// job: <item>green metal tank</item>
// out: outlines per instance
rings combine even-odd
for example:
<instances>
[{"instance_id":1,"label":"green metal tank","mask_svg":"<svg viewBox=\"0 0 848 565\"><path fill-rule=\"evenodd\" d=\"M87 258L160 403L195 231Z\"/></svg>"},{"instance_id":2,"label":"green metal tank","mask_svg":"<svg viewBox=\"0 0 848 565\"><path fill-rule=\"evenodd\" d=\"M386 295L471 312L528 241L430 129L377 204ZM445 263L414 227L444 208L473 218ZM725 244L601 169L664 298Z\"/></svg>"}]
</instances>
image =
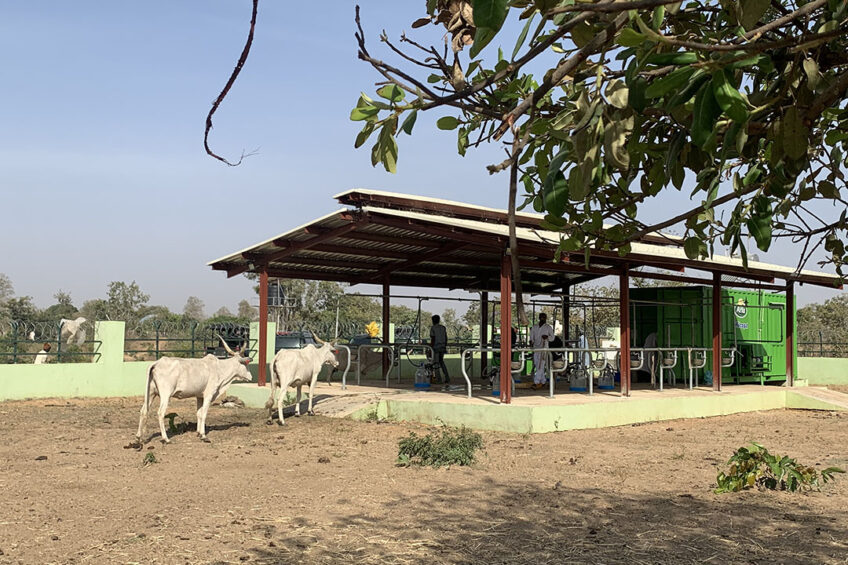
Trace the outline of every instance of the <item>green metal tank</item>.
<instances>
[{"instance_id":1,"label":"green metal tank","mask_svg":"<svg viewBox=\"0 0 848 565\"><path fill-rule=\"evenodd\" d=\"M722 348L736 347L737 353L733 366L722 370L722 383L782 383L786 378L786 302L784 294L762 291L725 288L722 292ZM712 348L712 287L700 286L630 288L632 347L643 347L649 333L656 332L658 347L685 347ZM675 371L678 381L688 379L688 363L685 352L681 352ZM707 352L707 368L715 375L712 365L712 354ZM703 382L704 370L699 372L699 380ZM797 359L797 349L793 354L793 359Z\"/></svg>"}]
</instances>

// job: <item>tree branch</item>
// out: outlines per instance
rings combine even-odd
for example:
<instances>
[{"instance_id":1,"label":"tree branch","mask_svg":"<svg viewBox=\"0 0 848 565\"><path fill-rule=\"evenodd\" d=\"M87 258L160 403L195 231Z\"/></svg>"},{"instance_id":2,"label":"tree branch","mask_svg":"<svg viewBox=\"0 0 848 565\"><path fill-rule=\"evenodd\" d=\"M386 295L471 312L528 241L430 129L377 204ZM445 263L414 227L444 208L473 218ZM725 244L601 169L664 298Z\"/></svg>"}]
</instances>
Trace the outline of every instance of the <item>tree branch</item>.
<instances>
[{"instance_id":1,"label":"tree branch","mask_svg":"<svg viewBox=\"0 0 848 565\"><path fill-rule=\"evenodd\" d=\"M245 45L237 63L230 77L225 86L213 104L207 116L206 121L204 139L204 147L208 155L230 166L239 166L246 156L244 152L237 162L231 162L225 158L220 156L213 152L209 146L208 141L209 133L213 126L212 121L212 117L228 93L242 69L247 59L253 40L258 7L258 0L253 0L252 13L249 32Z\"/></svg>"}]
</instances>

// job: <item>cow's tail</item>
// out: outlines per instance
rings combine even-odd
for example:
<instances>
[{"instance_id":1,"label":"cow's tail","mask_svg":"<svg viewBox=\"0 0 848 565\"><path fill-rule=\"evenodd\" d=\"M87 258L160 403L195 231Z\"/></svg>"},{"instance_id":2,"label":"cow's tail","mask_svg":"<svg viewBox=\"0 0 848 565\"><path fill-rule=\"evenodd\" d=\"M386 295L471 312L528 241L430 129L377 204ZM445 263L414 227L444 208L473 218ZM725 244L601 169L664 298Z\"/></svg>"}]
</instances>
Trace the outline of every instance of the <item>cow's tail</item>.
<instances>
[{"instance_id":1,"label":"cow's tail","mask_svg":"<svg viewBox=\"0 0 848 565\"><path fill-rule=\"evenodd\" d=\"M273 415L273 411L275 400L275 395L277 384L279 380L276 371L276 363L272 359L271 366L271 389L269 398L266 402L265 406L269 411L269 420ZM260 370L264 370L262 367Z\"/></svg>"}]
</instances>

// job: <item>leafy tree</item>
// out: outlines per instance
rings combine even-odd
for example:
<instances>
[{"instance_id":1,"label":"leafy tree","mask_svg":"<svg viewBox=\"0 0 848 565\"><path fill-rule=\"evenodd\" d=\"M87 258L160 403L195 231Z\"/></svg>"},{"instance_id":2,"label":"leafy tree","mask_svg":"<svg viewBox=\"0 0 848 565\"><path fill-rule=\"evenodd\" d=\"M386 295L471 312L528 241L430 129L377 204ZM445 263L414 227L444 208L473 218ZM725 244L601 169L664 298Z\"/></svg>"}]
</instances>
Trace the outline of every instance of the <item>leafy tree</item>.
<instances>
[{"instance_id":1,"label":"leafy tree","mask_svg":"<svg viewBox=\"0 0 848 565\"><path fill-rule=\"evenodd\" d=\"M237 318L249 321L255 321L258 317L258 313L257 309L251 306L248 301L243 299L239 302L238 307Z\"/></svg>"},{"instance_id":2,"label":"leafy tree","mask_svg":"<svg viewBox=\"0 0 848 565\"><path fill-rule=\"evenodd\" d=\"M0 305L6 301L14 296L14 288L11 279L6 275L0 272Z\"/></svg>"},{"instance_id":3,"label":"leafy tree","mask_svg":"<svg viewBox=\"0 0 848 565\"><path fill-rule=\"evenodd\" d=\"M34 305L30 296L21 296L14 298L8 299L4 305L6 316L9 320L31 322L37 320L40 316L39 309Z\"/></svg>"},{"instance_id":4,"label":"leafy tree","mask_svg":"<svg viewBox=\"0 0 848 565\"><path fill-rule=\"evenodd\" d=\"M841 294L822 303L810 304L798 309L797 316L798 340L799 344L807 344L803 348L814 353L820 349L822 354L844 356L848 347L848 295Z\"/></svg>"},{"instance_id":5,"label":"leafy tree","mask_svg":"<svg viewBox=\"0 0 848 565\"><path fill-rule=\"evenodd\" d=\"M71 319L75 317L78 312L77 308L73 305L71 295L65 291L59 290L53 296L57 303L50 306L43 311L42 316L46 321L55 321L64 318Z\"/></svg>"},{"instance_id":6,"label":"leafy tree","mask_svg":"<svg viewBox=\"0 0 848 565\"><path fill-rule=\"evenodd\" d=\"M149 300L149 295L142 292L135 281L128 284L121 281L111 281L108 286L105 312L96 311L101 316L95 319L124 320L128 323L132 323L140 319L140 313ZM99 309L102 305L94 302L91 309Z\"/></svg>"},{"instance_id":7,"label":"leafy tree","mask_svg":"<svg viewBox=\"0 0 848 565\"><path fill-rule=\"evenodd\" d=\"M204 309L205 305L203 301L197 297L193 296L189 296L183 309L183 317L197 321L201 321L205 319Z\"/></svg>"},{"instance_id":8,"label":"leafy tree","mask_svg":"<svg viewBox=\"0 0 848 565\"><path fill-rule=\"evenodd\" d=\"M491 173L509 171L510 242L515 249L514 218L519 186L523 187L523 204L545 214L544 228L563 231L560 253L588 254L591 249L616 250L624 256L638 238L675 225L683 231L683 240L669 239L668 244L682 245L689 258L708 256L720 242L747 262L749 235L764 252L778 237L800 243L799 268L822 246L840 275L847 257L844 170L848 153L848 33L848 3L844 0L775 0L707 1L635 0L576 3L571 0L427 0L426 11L413 27L438 26L435 36L449 42L443 49L427 47L425 40L404 35L396 45L384 33L380 38L399 59L397 66L370 53L357 11L359 56L382 76L375 96L361 95L350 116L364 125L354 144L358 148L374 135L371 158L392 173L397 166L399 134L412 134L417 114L439 108L452 110L435 122L439 129L456 131L458 153L491 142L504 143L508 157L488 168ZM692 204L679 210L664 204L664 219L648 226L640 219L642 207L680 190L691 191ZM515 275L517 302L521 299L520 279Z\"/></svg>"},{"instance_id":9,"label":"leafy tree","mask_svg":"<svg viewBox=\"0 0 848 565\"><path fill-rule=\"evenodd\" d=\"M80 310L80 314L90 320L98 321L109 320L111 319L109 315L109 305L107 301L103 299L92 299L84 302Z\"/></svg>"},{"instance_id":10,"label":"leafy tree","mask_svg":"<svg viewBox=\"0 0 848 565\"><path fill-rule=\"evenodd\" d=\"M213 317L227 317L231 318L235 316L230 312L228 308L224 306L223 306L217 310L213 315Z\"/></svg>"}]
</instances>

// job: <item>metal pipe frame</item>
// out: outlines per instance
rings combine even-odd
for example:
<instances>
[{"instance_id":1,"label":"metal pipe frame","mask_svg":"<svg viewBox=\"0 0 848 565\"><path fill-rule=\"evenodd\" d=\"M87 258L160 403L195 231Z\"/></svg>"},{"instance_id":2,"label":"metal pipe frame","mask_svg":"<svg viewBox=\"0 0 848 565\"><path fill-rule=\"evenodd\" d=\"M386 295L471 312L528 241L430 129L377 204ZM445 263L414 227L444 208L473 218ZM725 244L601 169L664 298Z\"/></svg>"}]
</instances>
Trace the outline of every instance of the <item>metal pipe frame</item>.
<instances>
[{"instance_id":1,"label":"metal pipe frame","mask_svg":"<svg viewBox=\"0 0 848 565\"><path fill-rule=\"evenodd\" d=\"M391 360L385 374L386 387L389 387L389 377L393 363L394 365L394 345L390 344L360 344L357 350L358 354L357 367L357 385L360 385L361 379L361 355L363 349L370 349L381 350L388 353L388 355Z\"/></svg>"},{"instance_id":2,"label":"metal pipe frame","mask_svg":"<svg viewBox=\"0 0 848 565\"><path fill-rule=\"evenodd\" d=\"M337 349L343 349L347 351L347 364L343 373L342 378L342 383L341 387L343 391L347 389L346 380L349 370L351 366L351 352L350 348L346 345L338 344L334 347Z\"/></svg>"}]
</instances>

